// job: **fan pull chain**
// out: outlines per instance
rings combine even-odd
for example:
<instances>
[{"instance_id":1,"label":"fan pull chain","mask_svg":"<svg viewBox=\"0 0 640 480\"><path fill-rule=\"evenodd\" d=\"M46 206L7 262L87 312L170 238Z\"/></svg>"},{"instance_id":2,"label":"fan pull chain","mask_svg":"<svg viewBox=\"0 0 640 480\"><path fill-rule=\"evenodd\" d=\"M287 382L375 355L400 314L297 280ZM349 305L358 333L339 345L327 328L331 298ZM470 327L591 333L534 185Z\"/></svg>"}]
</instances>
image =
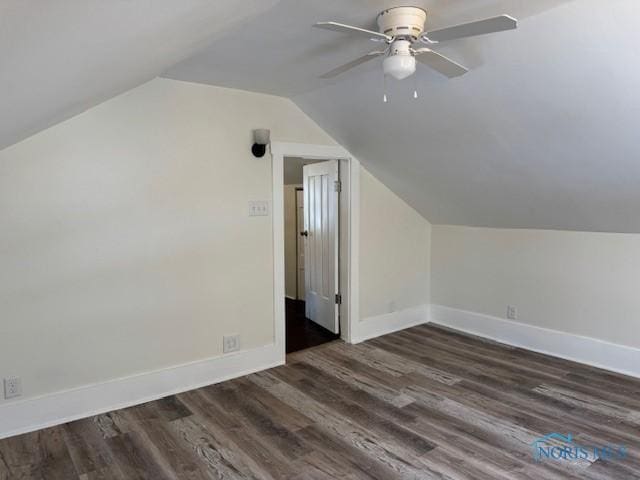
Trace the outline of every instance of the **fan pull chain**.
<instances>
[{"instance_id":1,"label":"fan pull chain","mask_svg":"<svg viewBox=\"0 0 640 480\"><path fill-rule=\"evenodd\" d=\"M386 95L387 87L387 81L386 76L387 75L383 74L383 102L386 103L388 102L387 93Z\"/></svg>"},{"instance_id":2,"label":"fan pull chain","mask_svg":"<svg viewBox=\"0 0 640 480\"><path fill-rule=\"evenodd\" d=\"M418 98L417 83L417 76L414 72L413 76L414 86L413 98L416 99Z\"/></svg>"}]
</instances>

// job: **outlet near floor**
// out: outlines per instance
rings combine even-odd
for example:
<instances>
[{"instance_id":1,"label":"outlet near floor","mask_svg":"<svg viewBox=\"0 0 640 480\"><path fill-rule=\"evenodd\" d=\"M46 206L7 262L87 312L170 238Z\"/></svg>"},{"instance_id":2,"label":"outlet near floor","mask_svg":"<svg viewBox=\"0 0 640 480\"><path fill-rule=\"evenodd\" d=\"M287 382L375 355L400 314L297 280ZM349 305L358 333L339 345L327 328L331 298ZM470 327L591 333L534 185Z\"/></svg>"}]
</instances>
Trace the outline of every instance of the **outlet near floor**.
<instances>
[{"instance_id":1,"label":"outlet near floor","mask_svg":"<svg viewBox=\"0 0 640 480\"><path fill-rule=\"evenodd\" d=\"M22 395L22 386L20 377L10 377L4 379L4 398L7 399L18 397Z\"/></svg>"},{"instance_id":2,"label":"outlet near floor","mask_svg":"<svg viewBox=\"0 0 640 480\"><path fill-rule=\"evenodd\" d=\"M233 335L225 336L223 338L223 353L229 353L234 352L240 350L240 336L237 334Z\"/></svg>"},{"instance_id":3,"label":"outlet near floor","mask_svg":"<svg viewBox=\"0 0 640 480\"><path fill-rule=\"evenodd\" d=\"M517 311L517 307L512 305L508 305L507 308L507 319L512 320L517 320L518 313Z\"/></svg>"}]
</instances>

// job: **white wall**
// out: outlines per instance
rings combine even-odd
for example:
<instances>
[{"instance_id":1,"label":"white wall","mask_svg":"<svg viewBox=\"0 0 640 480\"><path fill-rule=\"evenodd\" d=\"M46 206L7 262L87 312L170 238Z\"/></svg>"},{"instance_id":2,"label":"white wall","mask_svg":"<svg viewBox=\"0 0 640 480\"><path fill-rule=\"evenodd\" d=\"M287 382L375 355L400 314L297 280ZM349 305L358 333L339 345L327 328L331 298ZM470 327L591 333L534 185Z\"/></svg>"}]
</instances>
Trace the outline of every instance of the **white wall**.
<instances>
[{"instance_id":1,"label":"white wall","mask_svg":"<svg viewBox=\"0 0 640 480\"><path fill-rule=\"evenodd\" d=\"M366 170L361 167L360 184L360 318L364 321L370 318L428 304L430 287L430 244L431 224Z\"/></svg>"},{"instance_id":2,"label":"white wall","mask_svg":"<svg viewBox=\"0 0 640 480\"><path fill-rule=\"evenodd\" d=\"M285 231L284 235L285 247L285 296L292 298L297 298L297 276L298 272L297 259L297 242L298 238L297 215L296 189L302 185L284 185L284 227Z\"/></svg>"},{"instance_id":3,"label":"white wall","mask_svg":"<svg viewBox=\"0 0 640 480\"><path fill-rule=\"evenodd\" d=\"M518 321L526 324L593 338L631 347L640 348L640 235L557 231L498 229L445 226L434 226L432 242L432 304L505 318L508 303L518 307Z\"/></svg>"},{"instance_id":4,"label":"white wall","mask_svg":"<svg viewBox=\"0 0 640 480\"><path fill-rule=\"evenodd\" d=\"M273 140L333 145L333 141L288 99L162 79L157 79L0 152L0 304L2 308L0 327L0 376L21 375L25 398L221 355L222 334L241 333L242 349L250 349L273 342L273 270L271 217L248 217L248 201L271 199L271 169L269 156L257 160L250 153L252 128L270 127Z\"/></svg>"}]
</instances>

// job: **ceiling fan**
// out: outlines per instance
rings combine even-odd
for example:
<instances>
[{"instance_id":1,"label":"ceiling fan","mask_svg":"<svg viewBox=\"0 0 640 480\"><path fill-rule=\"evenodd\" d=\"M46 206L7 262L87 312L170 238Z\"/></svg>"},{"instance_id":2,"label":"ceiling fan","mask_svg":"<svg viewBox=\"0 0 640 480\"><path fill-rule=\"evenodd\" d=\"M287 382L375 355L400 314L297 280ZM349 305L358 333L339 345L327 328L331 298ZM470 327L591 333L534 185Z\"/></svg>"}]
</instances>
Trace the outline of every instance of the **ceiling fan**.
<instances>
[{"instance_id":1,"label":"ceiling fan","mask_svg":"<svg viewBox=\"0 0 640 480\"><path fill-rule=\"evenodd\" d=\"M386 48L376 50L323 74L320 78L332 78L377 57L385 56L383 63L384 74L401 80L414 74L416 70L416 60L450 78L456 77L467 73L468 69L430 48L440 42L513 29L517 28L517 20L509 15L502 15L432 31L424 31L428 12L418 7L402 6L384 10L377 16L378 32L336 22L329 21L316 23L314 27L351 34L386 44Z\"/></svg>"}]
</instances>

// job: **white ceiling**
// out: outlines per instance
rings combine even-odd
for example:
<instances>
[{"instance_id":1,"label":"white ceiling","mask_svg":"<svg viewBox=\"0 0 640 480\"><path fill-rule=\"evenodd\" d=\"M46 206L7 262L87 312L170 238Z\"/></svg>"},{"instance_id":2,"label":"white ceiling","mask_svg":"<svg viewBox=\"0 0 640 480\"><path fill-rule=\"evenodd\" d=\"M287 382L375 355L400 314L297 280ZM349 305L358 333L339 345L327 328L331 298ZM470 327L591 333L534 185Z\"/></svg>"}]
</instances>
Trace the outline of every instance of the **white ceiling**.
<instances>
[{"instance_id":1,"label":"white ceiling","mask_svg":"<svg viewBox=\"0 0 640 480\"><path fill-rule=\"evenodd\" d=\"M412 79L389 84L390 103L382 104L382 81L379 63L372 62L330 81L317 79L320 74L376 47L374 43L309 27L314 21L333 20L373 27L376 12L397 2L376 0L286 0L242 27L242 35L232 35L166 72L166 76L288 96L360 160L385 183L432 222L499 227L525 227L627 232L640 232L640 145L636 132L640 119L640 3L636 0L439 0L414 2L430 11L432 28L508 12L520 18L520 30L447 43L438 49L473 69L467 76L449 81L423 68L417 75L420 99L411 99Z\"/></svg>"},{"instance_id":2,"label":"white ceiling","mask_svg":"<svg viewBox=\"0 0 640 480\"><path fill-rule=\"evenodd\" d=\"M242 0L242 8L237 8L238 0L0 0L0 149L147 81L157 76L167 68L207 46L221 34L232 29L236 22L254 17L276 4L278 0Z\"/></svg>"},{"instance_id":3,"label":"white ceiling","mask_svg":"<svg viewBox=\"0 0 640 480\"><path fill-rule=\"evenodd\" d=\"M311 28L314 21L335 20L373 28L377 11L403 2L376 0L180 0L65 0L39 3L36 16L32 2L5 0L0 6L0 101L4 112L0 120L0 147L163 72L168 77L288 96L368 167L372 172L432 222L501 227L525 227L627 232L640 232L640 142L635 139L640 110L640 28L640 1L631 0L417 0L413 3L430 11L430 29L507 12L520 19L520 30L447 43L437 49L471 68L470 74L450 81L422 67L416 76L421 98L412 100L413 79L389 83L390 103L383 104L380 64L373 61L333 80L319 80L318 75L378 46L370 42Z\"/></svg>"}]
</instances>

